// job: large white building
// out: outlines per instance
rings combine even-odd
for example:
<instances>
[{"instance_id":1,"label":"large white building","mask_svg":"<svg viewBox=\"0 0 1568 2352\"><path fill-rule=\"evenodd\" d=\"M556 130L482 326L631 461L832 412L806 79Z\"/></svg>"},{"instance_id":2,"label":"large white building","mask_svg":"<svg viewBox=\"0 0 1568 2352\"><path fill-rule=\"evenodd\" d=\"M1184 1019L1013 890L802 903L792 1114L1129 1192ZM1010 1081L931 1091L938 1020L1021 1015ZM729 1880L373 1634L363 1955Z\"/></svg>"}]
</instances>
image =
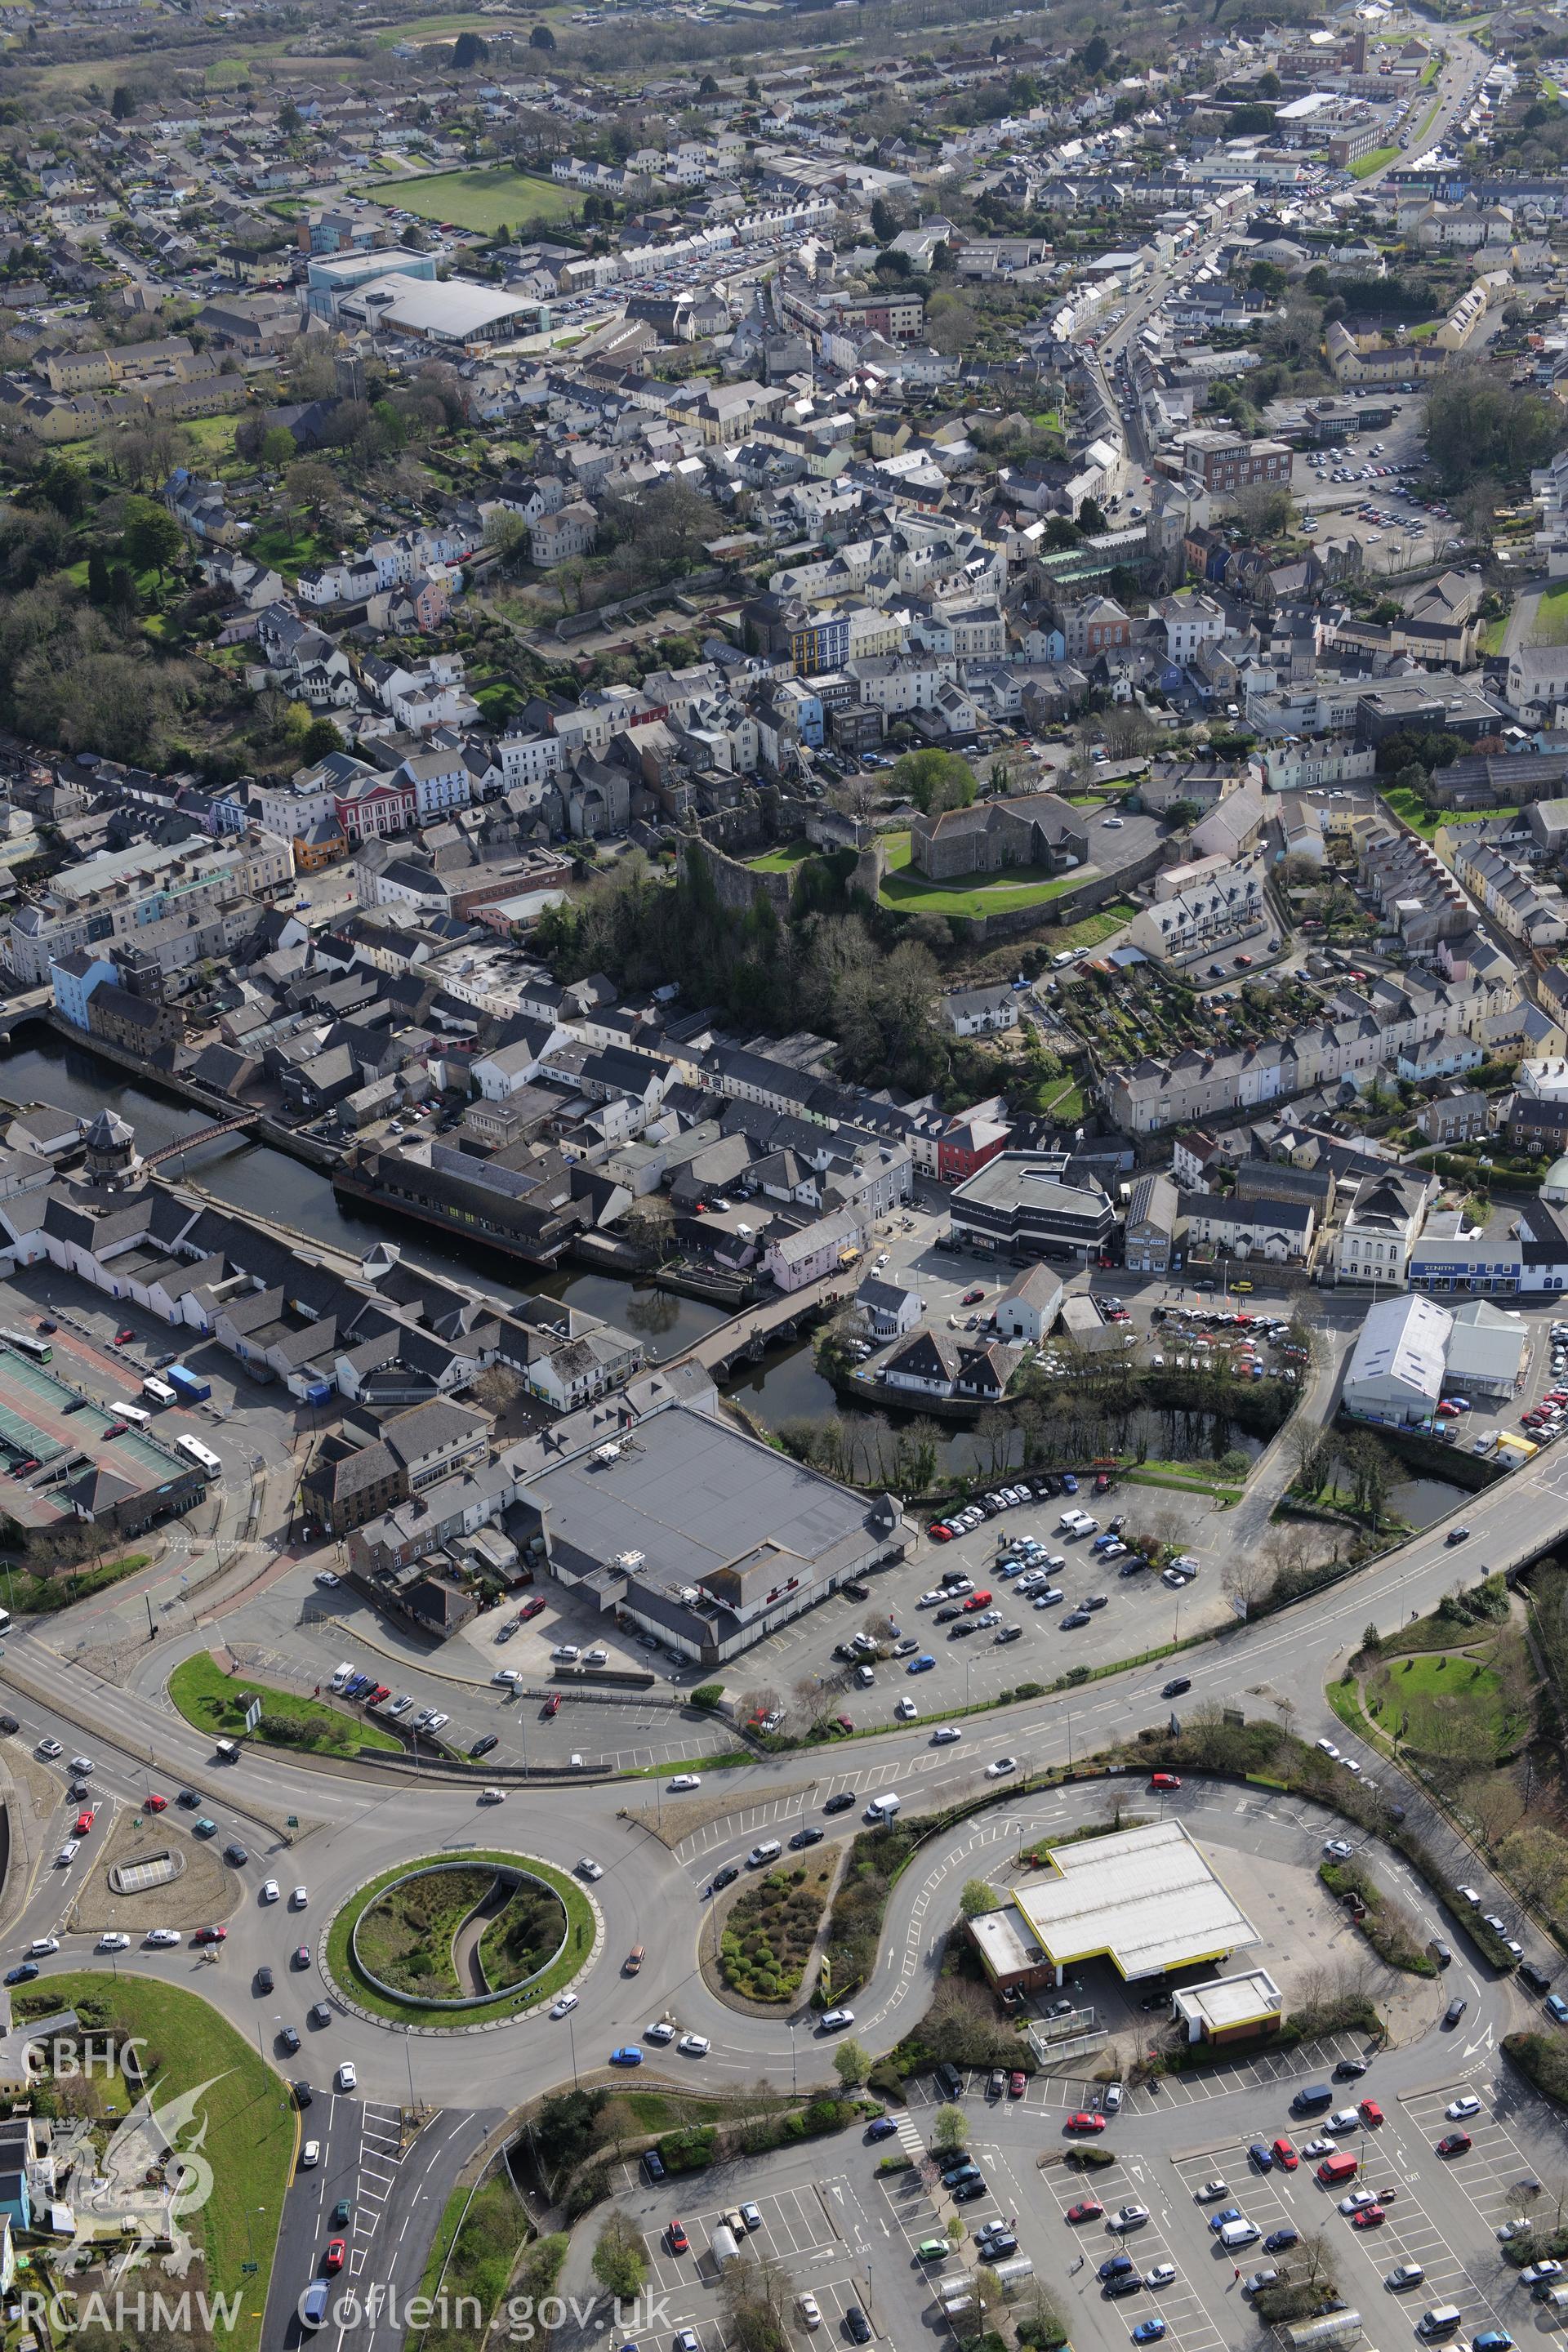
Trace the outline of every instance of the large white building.
<instances>
[{"instance_id":1,"label":"large white building","mask_svg":"<svg viewBox=\"0 0 1568 2352\"><path fill-rule=\"evenodd\" d=\"M1455 1319L1447 1308L1419 1293L1404 1293L1378 1302L1369 1309L1345 1372L1342 1394L1345 1410L1359 1416L1404 1427L1430 1422L1443 1391L1447 1349Z\"/></svg>"}]
</instances>

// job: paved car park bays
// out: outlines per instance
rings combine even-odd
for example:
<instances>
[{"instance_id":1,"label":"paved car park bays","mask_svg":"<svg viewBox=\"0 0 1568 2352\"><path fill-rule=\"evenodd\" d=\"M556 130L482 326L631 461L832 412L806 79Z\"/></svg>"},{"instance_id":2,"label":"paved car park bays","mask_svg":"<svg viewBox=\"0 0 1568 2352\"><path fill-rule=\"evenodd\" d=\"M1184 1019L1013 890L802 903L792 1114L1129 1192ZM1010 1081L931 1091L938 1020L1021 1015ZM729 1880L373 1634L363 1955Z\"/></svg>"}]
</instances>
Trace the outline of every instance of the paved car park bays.
<instances>
[{"instance_id":1,"label":"paved car park bays","mask_svg":"<svg viewBox=\"0 0 1568 2352\"><path fill-rule=\"evenodd\" d=\"M915 2239L889 2263L895 2231L874 2165L886 2147L867 2147L864 2160L819 2179L796 2177L815 2161L806 2150L751 2159L728 2179L721 2202L716 2202L713 2174L672 2178L650 2191L637 2166L621 2167L622 2200L641 2232L649 2272L648 2293L661 2301L660 2336L691 2326L704 2352L719 2352L728 2345L710 2249L713 2230L738 2203L753 2201L762 2217L761 2227L742 2235L744 2252L777 2263L788 2273L794 2335L805 2335L793 2299L808 2292L819 2306L823 2341L845 2342L844 2314L853 2302L868 2313L879 2340L914 2341L909 2325L927 2298L921 2279L910 2275L920 2300L911 2305L904 2274L910 2273ZM679 2218L689 2250L679 2255L670 2250L669 2221ZM854 2143L835 2146L849 2154Z\"/></svg>"}]
</instances>

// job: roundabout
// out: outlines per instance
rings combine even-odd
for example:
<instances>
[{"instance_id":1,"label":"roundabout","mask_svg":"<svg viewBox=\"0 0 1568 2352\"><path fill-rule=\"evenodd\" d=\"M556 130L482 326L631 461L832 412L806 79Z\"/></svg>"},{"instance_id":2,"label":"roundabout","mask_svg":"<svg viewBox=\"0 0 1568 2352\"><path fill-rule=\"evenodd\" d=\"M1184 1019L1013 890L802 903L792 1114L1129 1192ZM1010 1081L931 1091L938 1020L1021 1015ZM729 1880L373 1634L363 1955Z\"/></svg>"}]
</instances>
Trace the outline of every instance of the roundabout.
<instances>
[{"instance_id":1,"label":"roundabout","mask_svg":"<svg viewBox=\"0 0 1568 2352\"><path fill-rule=\"evenodd\" d=\"M510 2023L558 1994L591 1967L604 1938L598 1906L566 1873L535 1857L497 1850L416 1858L378 1874L348 1895L320 1937L320 1974L345 2008L367 2019L427 2033L469 2032Z\"/></svg>"}]
</instances>

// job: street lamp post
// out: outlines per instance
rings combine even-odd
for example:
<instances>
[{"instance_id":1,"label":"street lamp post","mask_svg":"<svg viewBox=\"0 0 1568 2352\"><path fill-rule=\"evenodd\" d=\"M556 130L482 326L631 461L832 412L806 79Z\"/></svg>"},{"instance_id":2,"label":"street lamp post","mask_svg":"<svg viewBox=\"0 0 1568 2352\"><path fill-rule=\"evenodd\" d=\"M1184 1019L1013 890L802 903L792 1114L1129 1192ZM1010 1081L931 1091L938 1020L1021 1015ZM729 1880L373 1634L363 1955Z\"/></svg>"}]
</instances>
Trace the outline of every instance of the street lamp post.
<instances>
[{"instance_id":1,"label":"street lamp post","mask_svg":"<svg viewBox=\"0 0 1568 2352\"><path fill-rule=\"evenodd\" d=\"M416 2102L412 2068L412 2051L411 2047L412 2027L405 2025L405 2059L407 2067L410 2105L411 2110L416 2105Z\"/></svg>"},{"instance_id":2,"label":"street lamp post","mask_svg":"<svg viewBox=\"0 0 1568 2352\"><path fill-rule=\"evenodd\" d=\"M579 2087L578 2065L575 2055L574 2031L570 2014L567 2020L569 2031L569 2039L574 2089Z\"/></svg>"},{"instance_id":3,"label":"street lamp post","mask_svg":"<svg viewBox=\"0 0 1568 2352\"><path fill-rule=\"evenodd\" d=\"M796 2028L793 2018L789 2022L792 2070L792 2095L797 2093L798 2087L796 2070Z\"/></svg>"}]
</instances>

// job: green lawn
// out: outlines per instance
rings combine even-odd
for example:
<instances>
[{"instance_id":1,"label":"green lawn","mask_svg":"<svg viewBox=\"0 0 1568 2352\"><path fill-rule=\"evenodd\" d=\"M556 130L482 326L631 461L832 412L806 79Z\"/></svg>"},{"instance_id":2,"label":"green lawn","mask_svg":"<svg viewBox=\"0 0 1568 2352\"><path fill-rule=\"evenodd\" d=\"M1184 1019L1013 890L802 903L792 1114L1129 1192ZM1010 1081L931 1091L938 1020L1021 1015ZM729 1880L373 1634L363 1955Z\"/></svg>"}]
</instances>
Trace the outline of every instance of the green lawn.
<instances>
[{"instance_id":1,"label":"green lawn","mask_svg":"<svg viewBox=\"0 0 1568 2352\"><path fill-rule=\"evenodd\" d=\"M1499 815L1514 815L1518 809L1510 808L1466 813L1429 809L1406 789L1384 785L1376 787L1390 808L1425 839L1431 843L1441 826L1480 823Z\"/></svg>"},{"instance_id":2,"label":"green lawn","mask_svg":"<svg viewBox=\"0 0 1568 2352\"><path fill-rule=\"evenodd\" d=\"M812 845L803 838L776 847L767 853L745 862L752 870L776 872L791 871L814 853Z\"/></svg>"},{"instance_id":3,"label":"green lawn","mask_svg":"<svg viewBox=\"0 0 1568 2352\"><path fill-rule=\"evenodd\" d=\"M1386 146L1373 151L1351 167L1352 177L1358 180L1366 178L1394 159L1399 152L1397 146Z\"/></svg>"},{"instance_id":4,"label":"green lawn","mask_svg":"<svg viewBox=\"0 0 1568 2352\"><path fill-rule=\"evenodd\" d=\"M259 2352L262 2317L284 2196L293 2175L297 2123L283 2084L253 2046L195 1992L138 1978L122 1960L117 1979L97 1971L55 1974L16 1999L16 2016L42 2016L66 2006L76 2008L84 2028L102 2032L113 2027L143 2039L148 2063L156 2062L159 2101L205 2084L196 2116L182 2145L202 2145L214 2174L212 2194L193 2222L205 2251L207 2275L186 2283L240 2298L237 2325L219 2337L229 2352ZM110 2101L127 2112L135 2094L116 2082ZM205 2142L195 2138L205 2116ZM247 2281L246 2263L258 2265Z\"/></svg>"},{"instance_id":5,"label":"green lawn","mask_svg":"<svg viewBox=\"0 0 1568 2352\"><path fill-rule=\"evenodd\" d=\"M380 1726L347 1716L313 1700L279 1690L248 1676L226 1675L208 1654L203 1652L176 1666L168 1680L169 1696L181 1715L197 1728L216 1736L241 1737L246 1706L251 1696L260 1696L265 1712L251 1737L258 1744L351 1753L363 1748L401 1753L402 1742ZM268 1737L268 1725L289 1726L289 1735Z\"/></svg>"},{"instance_id":6,"label":"green lawn","mask_svg":"<svg viewBox=\"0 0 1568 2352\"><path fill-rule=\"evenodd\" d=\"M1568 643L1568 585L1545 592L1538 599L1532 634L1546 644Z\"/></svg>"},{"instance_id":7,"label":"green lawn","mask_svg":"<svg viewBox=\"0 0 1568 2352\"><path fill-rule=\"evenodd\" d=\"M1505 1699L1497 1674L1479 1660L1450 1652L1428 1652L1393 1660L1366 1677L1363 1696L1369 1714L1387 1731L1394 1731L1405 1712L1411 1713L1410 1738L1420 1744L1420 1712L1423 1706L1447 1696L1482 1702L1484 1728L1493 1742L1494 1756L1502 1754L1514 1743L1521 1724Z\"/></svg>"},{"instance_id":8,"label":"green lawn","mask_svg":"<svg viewBox=\"0 0 1568 2352\"><path fill-rule=\"evenodd\" d=\"M889 867L879 896L880 903L900 912L930 912L972 918L1010 912L1049 901L1084 884L1086 870L1054 877L1034 867L1007 867L979 884L953 887L931 883L910 869L910 836L906 832L888 835Z\"/></svg>"},{"instance_id":9,"label":"green lawn","mask_svg":"<svg viewBox=\"0 0 1568 2352\"><path fill-rule=\"evenodd\" d=\"M247 544L247 553L291 575L306 564L328 559L336 551L332 542L310 529L302 518L287 519L276 517L259 528Z\"/></svg>"},{"instance_id":10,"label":"green lawn","mask_svg":"<svg viewBox=\"0 0 1568 2352\"><path fill-rule=\"evenodd\" d=\"M388 202L425 218L486 234L531 219L569 220L574 217L581 201L579 194L549 179L520 173L505 165L445 173L391 183L364 183L354 192L374 200Z\"/></svg>"}]
</instances>

